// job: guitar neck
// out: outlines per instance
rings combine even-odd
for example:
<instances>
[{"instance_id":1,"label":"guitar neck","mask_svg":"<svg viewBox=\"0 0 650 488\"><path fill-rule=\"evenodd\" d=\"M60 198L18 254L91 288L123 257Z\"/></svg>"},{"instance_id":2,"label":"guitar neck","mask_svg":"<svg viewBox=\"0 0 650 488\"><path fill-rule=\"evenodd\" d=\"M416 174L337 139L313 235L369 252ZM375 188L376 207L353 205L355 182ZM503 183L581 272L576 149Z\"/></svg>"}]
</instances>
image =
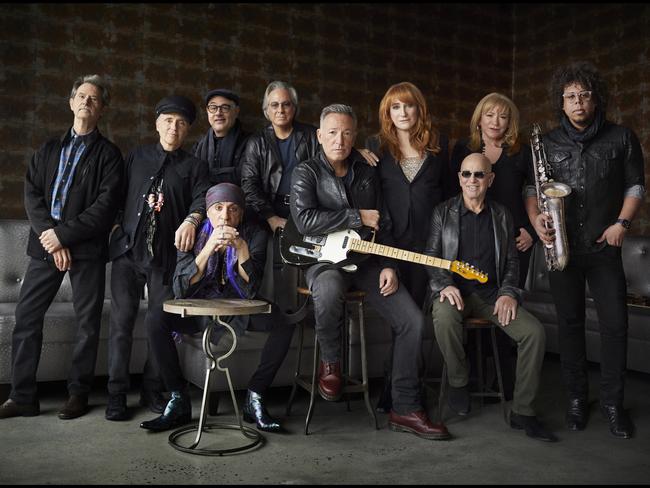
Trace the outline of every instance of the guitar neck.
<instances>
[{"instance_id":1,"label":"guitar neck","mask_svg":"<svg viewBox=\"0 0 650 488\"><path fill-rule=\"evenodd\" d=\"M372 254L391 258L450 270L452 261L434 257L385 245L373 243L368 241L356 239L351 239L349 245L349 249L356 252L366 254Z\"/></svg>"}]
</instances>

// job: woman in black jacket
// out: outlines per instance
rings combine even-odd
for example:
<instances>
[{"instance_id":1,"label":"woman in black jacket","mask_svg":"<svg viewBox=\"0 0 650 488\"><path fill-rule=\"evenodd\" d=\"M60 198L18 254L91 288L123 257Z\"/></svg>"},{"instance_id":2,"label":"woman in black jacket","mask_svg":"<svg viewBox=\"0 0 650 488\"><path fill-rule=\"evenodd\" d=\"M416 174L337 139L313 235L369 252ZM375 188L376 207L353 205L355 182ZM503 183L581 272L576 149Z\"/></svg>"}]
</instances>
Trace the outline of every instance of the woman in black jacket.
<instances>
[{"instance_id":1,"label":"woman in black jacket","mask_svg":"<svg viewBox=\"0 0 650 488\"><path fill-rule=\"evenodd\" d=\"M422 253L426 242L427 230L434 207L450 195L447 190L448 172L448 142L446 137L440 134L432 122L422 92L410 82L403 82L390 86L379 106L380 132L367 140L366 147L380 158L377 164L382 186L382 194L392 222L393 239L396 247ZM417 304L422 306L426 297L428 288L428 278L425 268L419 264L399 261L398 266L400 281L407 289Z\"/></svg>"},{"instance_id":2,"label":"woman in black jacket","mask_svg":"<svg viewBox=\"0 0 650 488\"><path fill-rule=\"evenodd\" d=\"M377 163L385 206L392 222L392 236L396 247L422 253L425 247L430 220L434 207L450 195L448 188L448 140L438 132L431 120L424 97L419 89L410 82L401 82L390 87L382 99L379 109L380 132L366 141L366 149L379 157ZM418 306L422 307L429 293L428 276L424 266L400 260L397 264L400 283L404 285ZM384 389L377 406L380 411L389 412L392 404L391 396L390 375L392 360L385 363L386 379Z\"/></svg>"}]
</instances>

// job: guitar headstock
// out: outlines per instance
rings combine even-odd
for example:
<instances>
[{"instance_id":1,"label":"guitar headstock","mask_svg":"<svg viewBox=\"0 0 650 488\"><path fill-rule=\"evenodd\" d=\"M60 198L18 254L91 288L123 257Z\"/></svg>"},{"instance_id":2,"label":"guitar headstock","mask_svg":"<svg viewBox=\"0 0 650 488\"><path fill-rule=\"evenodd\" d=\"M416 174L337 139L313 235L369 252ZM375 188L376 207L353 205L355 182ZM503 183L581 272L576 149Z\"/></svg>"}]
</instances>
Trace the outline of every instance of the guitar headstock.
<instances>
[{"instance_id":1,"label":"guitar headstock","mask_svg":"<svg viewBox=\"0 0 650 488\"><path fill-rule=\"evenodd\" d=\"M478 281L481 283L486 283L488 279L487 274L480 271L474 268L474 266L468 264L460 261L454 261L451 263L450 270L456 273L467 279L473 279Z\"/></svg>"}]
</instances>

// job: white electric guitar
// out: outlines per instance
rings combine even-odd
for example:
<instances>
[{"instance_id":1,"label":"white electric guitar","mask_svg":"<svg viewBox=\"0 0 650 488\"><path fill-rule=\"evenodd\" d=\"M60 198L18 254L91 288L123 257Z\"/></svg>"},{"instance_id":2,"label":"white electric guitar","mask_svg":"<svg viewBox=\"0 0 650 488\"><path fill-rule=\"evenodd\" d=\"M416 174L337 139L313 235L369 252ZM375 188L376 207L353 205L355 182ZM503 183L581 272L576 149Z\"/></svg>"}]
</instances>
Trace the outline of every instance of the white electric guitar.
<instances>
[{"instance_id":1,"label":"white electric guitar","mask_svg":"<svg viewBox=\"0 0 650 488\"><path fill-rule=\"evenodd\" d=\"M338 263L351 259L347 256L350 251L364 255L372 254L386 257L445 269L458 274L467 279L474 279L482 283L487 282L488 276L467 263L459 261L452 261L363 240L357 232L349 229L318 236L305 236L300 234L290 218L280 236L280 253L284 262L293 265L310 265L317 262ZM357 271L357 264L351 263L341 267L344 271L351 272Z\"/></svg>"}]
</instances>

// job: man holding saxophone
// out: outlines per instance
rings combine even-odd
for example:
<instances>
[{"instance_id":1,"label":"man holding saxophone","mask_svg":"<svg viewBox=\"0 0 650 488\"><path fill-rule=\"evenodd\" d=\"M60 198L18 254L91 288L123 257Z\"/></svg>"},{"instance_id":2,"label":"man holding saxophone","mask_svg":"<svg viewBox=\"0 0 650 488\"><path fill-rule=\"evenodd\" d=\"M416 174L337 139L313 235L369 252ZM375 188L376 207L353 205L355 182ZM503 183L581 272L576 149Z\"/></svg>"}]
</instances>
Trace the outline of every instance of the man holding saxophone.
<instances>
[{"instance_id":1,"label":"man holding saxophone","mask_svg":"<svg viewBox=\"0 0 650 488\"><path fill-rule=\"evenodd\" d=\"M635 215L642 203L644 192L644 162L639 142L633 131L606 120L607 96L606 84L594 66L587 62L578 62L559 68L553 76L550 88L553 106L560 118L560 125L542 138L552 178L571 187L571 193L564 199L566 235L569 255L566 267L548 272L558 319L559 346L563 378L568 391L567 428L576 431L585 429L588 419L588 381L585 339L585 281L589 286L597 310L601 340L600 408L609 425L611 433L618 438L631 438L635 427L623 407L627 346L628 320L626 298L626 284L621 255L621 245ZM527 210L531 221L542 242L549 246L562 237L553 232L550 217L538 209L535 187L528 187L527 192Z\"/></svg>"}]
</instances>

